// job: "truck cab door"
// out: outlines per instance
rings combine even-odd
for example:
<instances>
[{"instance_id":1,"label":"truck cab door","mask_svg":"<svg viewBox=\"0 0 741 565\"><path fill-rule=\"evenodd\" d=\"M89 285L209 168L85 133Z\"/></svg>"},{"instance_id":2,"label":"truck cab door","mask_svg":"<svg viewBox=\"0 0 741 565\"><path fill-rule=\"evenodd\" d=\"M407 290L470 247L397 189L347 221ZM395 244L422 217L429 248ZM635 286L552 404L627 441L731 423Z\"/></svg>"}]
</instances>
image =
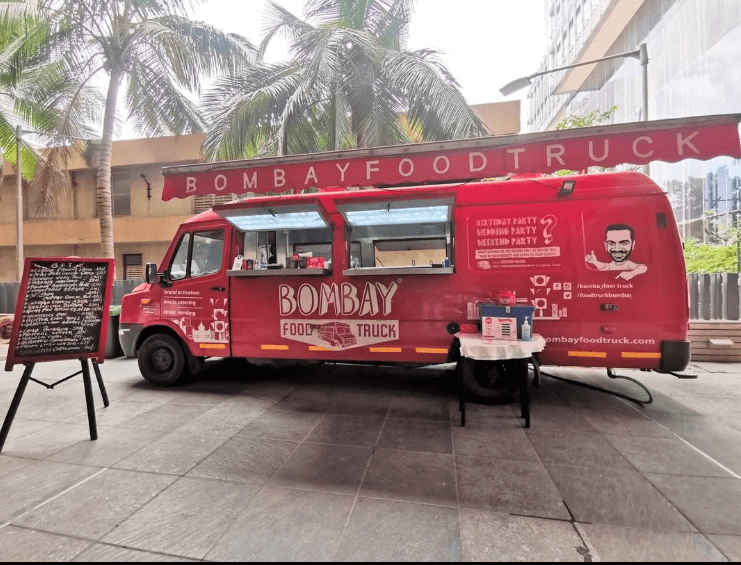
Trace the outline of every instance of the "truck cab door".
<instances>
[{"instance_id":1,"label":"truck cab door","mask_svg":"<svg viewBox=\"0 0 741 565\"><path fill-rule=\"evenodd\" d=\"M180 328L193 355L204 357L230 357L230 324L228 291L226 230L222 227L217 229L198 228L183 232L168 268L170 286L163 290L162 305L162 317Z\"/></svg>"}]
</instances>

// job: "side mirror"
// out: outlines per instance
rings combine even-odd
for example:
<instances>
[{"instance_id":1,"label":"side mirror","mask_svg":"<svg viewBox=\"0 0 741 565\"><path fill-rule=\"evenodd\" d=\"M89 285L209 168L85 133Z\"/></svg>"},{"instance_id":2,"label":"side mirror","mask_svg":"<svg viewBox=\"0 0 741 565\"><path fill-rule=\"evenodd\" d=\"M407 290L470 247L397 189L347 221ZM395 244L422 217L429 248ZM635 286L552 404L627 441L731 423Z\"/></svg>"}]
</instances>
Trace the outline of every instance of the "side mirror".
<instances>
[{"instance_id":1,"label":"side mirror","mask_svg":"<svg viewBox=\"0 0 741 565\"><path fill-rule=\"evenodd\" d=\"M157 265L154 263L147 263L145 271L145 279L148 284L157 284L159 281L159 276L157 272Z\"/></svg>"}]
</instances>

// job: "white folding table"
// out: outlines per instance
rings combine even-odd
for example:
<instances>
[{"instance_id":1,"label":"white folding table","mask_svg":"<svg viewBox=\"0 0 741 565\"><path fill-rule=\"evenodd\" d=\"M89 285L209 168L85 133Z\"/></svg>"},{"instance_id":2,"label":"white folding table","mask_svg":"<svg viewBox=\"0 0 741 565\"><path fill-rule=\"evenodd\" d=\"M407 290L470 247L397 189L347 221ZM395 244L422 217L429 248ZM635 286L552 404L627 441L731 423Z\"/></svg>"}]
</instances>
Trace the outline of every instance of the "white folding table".
<instances>
[{"instance_id":1,"label":"white folding table","mask_svg":"<svg viewBox=\"0 0 741 565\"><path fill-rule=\"evenodd\" d=\"M465 427L465 410L466 392L462 371L473 371L473 366L476 361L492 361L513 360L517 362L520 393L521 414L525 421L525 427L530 428L529 398L527 387L528 363L532 362L537 371L538 364L533 355L544 350L546 344L545 340L540 334L533 334L530 341L518 340L504 340L500 339L484 342L481 333L459 333L455 335L459 341L461 358L460 362L459 389L459 403L461 414L461 425Z\"/></svg>"}]
</instances>

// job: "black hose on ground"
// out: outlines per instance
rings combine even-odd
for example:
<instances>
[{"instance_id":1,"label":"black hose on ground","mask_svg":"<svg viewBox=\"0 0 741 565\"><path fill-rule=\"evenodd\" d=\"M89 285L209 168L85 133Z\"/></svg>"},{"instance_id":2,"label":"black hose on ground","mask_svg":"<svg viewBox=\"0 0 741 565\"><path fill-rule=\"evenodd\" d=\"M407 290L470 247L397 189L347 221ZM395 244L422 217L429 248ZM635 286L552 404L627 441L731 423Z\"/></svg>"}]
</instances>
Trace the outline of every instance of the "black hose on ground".
<instances>
[{"instance_id":1,"label":"black hose on ground","mask_svg":"<svg viewBox=\"0 0 741 565\"><path fill-rule=\"evenodd\" d=\"M616 379L624 379L632 382L636 384L645 391L648 396L648 400L644 401L637 399L619 392L606 389L589 384L549 374L539 370L540 375L546 376L550 378L605 393L610 394L637 404L643 406L651 404L653 401L653 397L647 387L637 380L629 377L614 374L608 367L607 372L609 378Z\"/></svg>"}]
</instances>

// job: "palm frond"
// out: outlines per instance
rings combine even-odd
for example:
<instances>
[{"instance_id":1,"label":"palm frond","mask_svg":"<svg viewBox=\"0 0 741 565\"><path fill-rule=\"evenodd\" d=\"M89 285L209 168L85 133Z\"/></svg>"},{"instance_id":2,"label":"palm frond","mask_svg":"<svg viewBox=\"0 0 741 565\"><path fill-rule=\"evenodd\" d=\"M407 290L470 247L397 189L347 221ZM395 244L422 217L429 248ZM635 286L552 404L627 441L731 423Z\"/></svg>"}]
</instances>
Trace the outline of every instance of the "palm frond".
<instances>
[{"instance_id":1,"label":"palm frond","mask_svg":"<svg viewBox=\"0 0 741 565\"><path fill-rule=\"evenodd\" d=\"M70 144L61 144L43 151L37 164L33 179L30 186L30 192L35 193L36 197L33 207L37 215L41 217L50 217L56 214L58 210L58 202L69 194L70 179L67 166L72 154L80 152L79 142L74 142Z\"/></svg>"},{"instance_id":2,"label":"palm frond","mask_svg":"<svg viewBox=\"0 0 741 565\"><path fill-rule=\"evenodd\" d=\"M154 18L171 15L176 15L192 14L194 10L197 6L205 4L208 0L158 0L154 2L150 0L132 0L130 3L131 8L138 16L140 20Z\"/></svg>"},{"instance_id":3,"label":"palm frond","mask_svg":"<svg viewBox=\"0 0 741 565\"><path fill-rule=\"evenodd\" d=\"M428 141L446 139L453 139L486 135L486 129L482 121L468 105L451 76L440 62L435 59L435 52L425 51L407 52L388 51L383 62L383 73L390 85L410 102L408 117L411 123L420 125L422 131L423 139Z\"/></svg>"},{"instance_id":4,"label":"palm frond","mask_svg":"<svg viewBox=\"0 0 741 565\"><path fill-rule=\"evenodd\" d=\"M128 110L128 118L136 130L148 137L196 132L203 130L203 122L196 104L185 96L169 79L165 68L150 63L149 65L135 64L130 71L125 96L125 104Z\"/></svg>"},{"instance_id":5,"label":"palm frond","mask_svg":"<svg viewBox=\"0 0 741 565\"><path fill-rule=\"evenodd\" d=\"M211 126L204 149L211 159L220 154L237 158L250 148L258 147L259 154L333 149L339 147L385 145L408 142L411 135L420 140L436 140L485 135L486 130L480 119L467 105L454 78L434 51L422 50L411 53L405 50L415 0L307 0L302 20L272 1L267 10L268 19L260 47L261 55L276 35L287 36L292 60L290 71L283 75L263 64L258 65L260 70L240 74L240 79L223 81L204 98Z\"/></svg>"},{"instance_id":6,"label":"palm frond","mask_svg":"<svg viewBox=\"0 0 741 565\"><path fill-rule=\"evenodd\" d=\"M353 130L357 136L357 142L359 147L383 146L396 144L405 141L406 137L402 129L400 119L402 104L392 89L390 84L383 80L361 81L348 89L348 99L353 112ZM374 75L380 75L380 69L370 66L368 71Z\"/></svg>"},{"instance_id":7,"label":"palm frond","mask_svg":"<svg viewBox=\"0 0 741 565\"><path fill-rule=\"evenodd\" d=\"M13 21L30 17L42 17L45 13L43 3L32 1L2 1L0 4L0 22L6 20Z\"/></svg>"},{"instance_id":8,"label":"palm frond","mask_svg":"<svg viewBox=\"0 0 741 565\"><path fill-rule=\"evenodd\" d=\"M155 53L161 60L163 64L183 87L196 90L204 77L210 77L220 74L232 74L252 64L257 57L257 49L244 37L234 34L227 34L211 26L179 17L170 17L138 23L132 27L130 38L131 52L135 59L151 59Z\"/></svg>"},{"instance_id":9,"label":"palm frond","mask_svg":"<svg viewBox=\"0 0 741 565\"><path fill-rule=\"evenodd\" d=\"M0 148L2 148L2 159L4 159L17 168L17 155L16 132L16 123L9 122L6 117L10 114L0 111ZM26 179L32 178L38 156L32 147L23 143L21 145L21 175Z\"/></svg>"},{"instance_id":10,"label":"palm frond","mask_svg":"<svg viewBox=\"0 0 741 565\"><path fill-rule=\"evenodd\" d=\"M409 28L413 14L414 0L394 0L387 9L379 13L369 25L369 29L373 36L377 37L379 44L388 49L401 50L405 50L409 35Z\"/></svg>"},{"instance_id":11,"label":"palm frond","mask_svg":"<svg viewBox=\"0 0 741 565\"><path fill-rule=\"evenodd\" d=\"M217 155L228 155L231 159L243 157L247 148L255 145L258 139L268 139L275 129L278 118L283 112L287 101L300 84L302 78L291 63L280 65L259 65L245 71L238 76L222 78L203 96L203 105L210 127L204 143L203 152L207 158L212 159Z\"/></svg>"},{"instance_id":12,"label":"palm frond","mask_svg":"<svg viewBox=\"0 0 741 565\"><path fill-rule=\"evenodd\" d=\"M289 154L294 152L290 150L288 142L289 136L289 130L295 125L301 128L307 124L313 127L313 123L316 109L315 106L317 102L316 97L318 93L312 86L310 82L302 80L291 94L286 100L283 110L278 120L278 131L281 142L279 149L279 155ZM303 153L303 148L298 150Z\"/></svg>"},{"instance_id":13,"label":"palm frond","mask_svg":"<svg viewBox=\"0 0 741 565\"><path fill-rule=\"evenodd\" d=\"M306 33L314 29L312 25L302 20L274 1L270 0L265 8L264 19L264 23L262 32L263 38L259 46L259 58L262 59L271 41L275 38L280 37L284 37L292 41L296 40Z\"/></svg>"}]
</instances>

